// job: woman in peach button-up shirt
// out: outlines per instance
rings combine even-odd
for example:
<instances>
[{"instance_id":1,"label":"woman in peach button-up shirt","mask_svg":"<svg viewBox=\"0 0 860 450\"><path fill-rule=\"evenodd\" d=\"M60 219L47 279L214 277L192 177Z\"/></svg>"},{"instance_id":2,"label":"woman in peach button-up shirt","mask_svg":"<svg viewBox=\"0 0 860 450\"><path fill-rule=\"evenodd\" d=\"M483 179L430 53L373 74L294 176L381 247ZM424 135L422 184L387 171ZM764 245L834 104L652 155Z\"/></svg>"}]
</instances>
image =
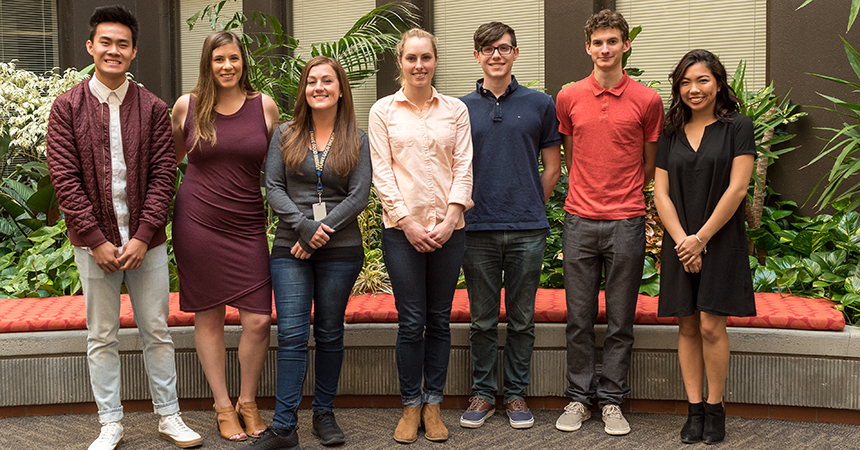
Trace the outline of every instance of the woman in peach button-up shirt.
<instances>
[{"instance_id":1,"label":"woman in peach button-up shirt","mask_svg":"<svg viewBox=\"0 0 860 450\"><path fill-rule=\"evenodd\" d=\"M430 84L438 61L435 36L419 28L405 32L397 47L402 89L376 102L370 112L370 140L374 182L383 206L383 255L390 277L397 307L399 327L396 348L397 365L404 412L395 431L395 440L404 443L415 442L422 417L425 425L425 437L432 441L446 441L448 432L441 420L440 410L450 351L450 312L465 247L463 211L471 206L472 170L472 147L469 117L466 106L457 99L439 94Z\"/></svg>"}]
</instances>

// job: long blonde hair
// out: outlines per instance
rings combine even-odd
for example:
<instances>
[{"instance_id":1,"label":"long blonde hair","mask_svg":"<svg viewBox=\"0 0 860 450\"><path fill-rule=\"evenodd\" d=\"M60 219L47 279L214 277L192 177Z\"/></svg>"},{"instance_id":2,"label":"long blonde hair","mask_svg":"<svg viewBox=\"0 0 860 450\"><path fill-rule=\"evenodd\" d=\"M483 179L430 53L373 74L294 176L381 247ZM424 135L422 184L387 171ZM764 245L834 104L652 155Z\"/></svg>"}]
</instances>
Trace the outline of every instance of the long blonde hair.
<instances>
[{"instance_id":1,"label":"long blonde hair","mask_svg":"<svg viewBox=\"0 0 860 450\"><path fill-rule=\"evenodd\" d=\"M234 44L239 48L242 61L242 71L238 85L246 96L255 94L249 79L246 53L241 41L236 35L228 31L217 31L207 36L204 42L200 61L198 81L196 86L190 93L195 100L194 113L194 140L188 151L195 149L201 140L207 141L212 145L216 145L217 137L215 125L216 83L212 68L213 51L223 45Z\"/></svg>"},{"instance_id":2,"label":"long blonde hair","mask_svg":"<svg viewBox=\"0 0 860 450\"><path fill-rule=\"evenodd\" d=\"M301 75L297 92L293 120L288 126L288 130L281 135L279 144L286 167L301 175L301 165L306 158L310 142L310 131L312 123L312 111L305 94L310 70L315 66L325 64L330 66L336 74L342 95L338 100L337 111L333 133L334 139L325 165L335 174L341 177L348 175L359 161L360 136L358 130L351 90L345 70L335 59L324 56L316 56L307 63Z\"/></svg>"}]
</instances>

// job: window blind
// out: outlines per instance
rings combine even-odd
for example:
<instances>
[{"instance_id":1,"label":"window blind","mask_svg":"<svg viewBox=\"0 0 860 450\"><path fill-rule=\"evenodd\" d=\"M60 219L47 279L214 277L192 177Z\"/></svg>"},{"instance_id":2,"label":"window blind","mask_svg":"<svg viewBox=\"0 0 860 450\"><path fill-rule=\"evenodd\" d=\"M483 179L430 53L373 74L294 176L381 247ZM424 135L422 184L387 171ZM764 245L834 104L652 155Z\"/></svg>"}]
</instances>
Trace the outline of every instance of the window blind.
<instances>
[{"instance_id":1,"label":"window blind","mask_svg":"<svg viewBox=\"0 0 860 450\"><path fill-rule=\"evenodd\" d=\"M202 22L198 21L192 30L188 30L186 20L212 2L212 0L182 0L180 4L180 77L181 94L188 93L196 86L199 74L199 66L203 44L206 37L213 32L207 20ZM239 1L227 1L221 11L220 17L224 23L231 18L234 13L242 10L243 2ZM242 28L231 30L241 37Z\"/></svg>"},{"instance_id":2,"label":"window blind","mask_svg":"<svg viewBox=\"0 0 860 450\"><path fill-rule=\"evenodd\" d=\"M17 58L16 68L27 70L40 74L59 66L56 0L1 0L0 5L0 61L7 62Z\"/></svg>"},{"instance_id":3,"label":"window blind","mask_svg":"<svg viewBox=\"0 0 860 450\"><path fill-rule=\"evenodd\" d=\"M294 0L293 7L293 36L299 40L299 46L295 53L306 60L310 58L310 49L312 44L337 40L350 30L357 20L375 8L376 4L374 0ZM370 108L377 99L376 90L376 75L367 79L361 86L352 88L355 111L359 127L366 131Z\"/></svg>"},{"instance_id":4,"label":"window blind","mask_svg":"<svg viewBox=\"0 0 860 450\"><path fill-rule=\"evenodd\" d=\"M706 2L687 0L616 0L616 7L625 17L631 27L642 25L644 31L634 40L628 66L643 69L642 80L659 80L661 84L658 89L665 103L671 94L671 84L667 78L682 56L690 50L701 48L709 50L719 57L731 79L740 60L747 61L746 78L750 90L766 86L766 0L711 0Z\"/></svg>"},{"instance_id":5,"label":"window blind","mask_svg":"<svg viewBox=\"0 0 860 450\"><path fill-rule=\"evenodd\" d=\"M473 34L479 25L491 21L502 22L514 28L520 52L518 58L514 63L512 72L520 84L527 84L534 81L539 81L533 88L540 89L545 88L544 13L544 0L512 0L508 1L486 0L463 1L459 0L435 0L433 8L434 33L439 41L439 60L434 79L434 85L440 93L456 97L462 96L474 90L476 80L483 77L481 68L474 58Z\"/></svg>"}]
</instances>

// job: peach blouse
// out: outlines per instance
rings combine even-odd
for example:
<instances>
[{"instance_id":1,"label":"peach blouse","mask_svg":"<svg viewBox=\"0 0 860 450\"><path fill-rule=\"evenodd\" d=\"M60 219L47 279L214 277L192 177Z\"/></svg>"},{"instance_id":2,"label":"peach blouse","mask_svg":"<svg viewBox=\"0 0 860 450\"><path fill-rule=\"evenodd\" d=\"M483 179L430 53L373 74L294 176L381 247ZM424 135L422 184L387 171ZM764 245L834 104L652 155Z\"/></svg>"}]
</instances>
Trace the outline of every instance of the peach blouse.
<instances>
[{"instance_id":1,"label":"peach blouse","mask_svg":"<svg viewBox=\"0 0 860 450\"><path fill-rule=\"evenodd\" d=\"M407 99L402 89L377 101L371 108L369 122L369 133L374 184L383 206L383 223L386 228L399 228L398 221L407 215L430 231L443 221L449 204L461 204L467 209L474 205L471 198L472 180L472 145L469 115L465 104L458 99L440 94L433 88L431 98L420 108ZM464 228L465 223L461 213L456 229Z\"/></svg>"}]
</instances>

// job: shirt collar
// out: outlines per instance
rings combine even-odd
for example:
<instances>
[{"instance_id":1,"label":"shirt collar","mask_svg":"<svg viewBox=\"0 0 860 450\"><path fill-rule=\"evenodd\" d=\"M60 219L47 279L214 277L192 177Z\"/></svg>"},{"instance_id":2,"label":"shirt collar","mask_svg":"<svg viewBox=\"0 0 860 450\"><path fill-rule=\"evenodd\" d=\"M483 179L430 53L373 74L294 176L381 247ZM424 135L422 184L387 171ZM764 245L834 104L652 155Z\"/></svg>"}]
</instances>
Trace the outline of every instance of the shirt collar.
<instances>
[{"instance_id":1,"label":"shirt collar","mask_svg":"<svg viewBox=\"0 0 860 450\"><path fill-rule=\"evenodd\" d=\"M401 87L394 95L394 101L399 102L403 102L412 103L405 95L403 87ZM440 100L441 96L434 87L431 86L432 92L430 99L429 98L428 103L432 103L435 100ZM420 108L424 105L414 105Z\"/></svg>"},{"instance_id":2,"label":"shirt collar","mask_svg":"<svg viewBox=\"0 0 860 450\"><path fill-rule=\"evenodd\" d=\"M608 90L603 88L597 81L593 71L589 77L590 82L593 94L597 96L606 91L616 97L620 97L631 80L624 69L623 71L623 75L620 81L615 86Z\"/></svg>"},{"instance_id":3,"label":"shirt collar","mask_svg":"<svg viewBox=\"0 0 860 450\"><path fill-rule=\"evenodd\" d=\"M106 103L111 92L115 92L121 105L128 91L129 83L127 77L117 89L113 90L110 89L105 85L95 76L93 76L89 84L91 92L98 98L101 103Z\"/></svg>"},{"instance_id":4,"label":"shirt collar","mask_svg":"<svg viewBox=\"0 0 860 450\"><path fill-rule=\"evenodd\" d=\"M483 88L484 77L476 81L476 89L479 95L495 95L492 92ZM510 82L502 96L508 95L515 91L519 85L515 77L512 74L511 78L511 82Z\"/></svg>"}]
</instances>

